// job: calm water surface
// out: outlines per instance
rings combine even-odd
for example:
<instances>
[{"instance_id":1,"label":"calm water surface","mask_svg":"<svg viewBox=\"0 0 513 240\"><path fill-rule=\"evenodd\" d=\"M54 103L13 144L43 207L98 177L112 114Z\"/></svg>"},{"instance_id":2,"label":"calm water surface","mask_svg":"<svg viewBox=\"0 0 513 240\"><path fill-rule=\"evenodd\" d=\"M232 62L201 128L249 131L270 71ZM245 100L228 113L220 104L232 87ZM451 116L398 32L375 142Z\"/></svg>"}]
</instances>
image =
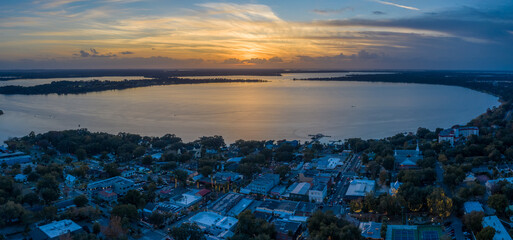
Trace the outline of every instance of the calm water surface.
<instances>
[{"instance_id":1,"label":"calm water surface","mask_svg":"<svg viewBox=\"0 0 513 240\"><path fill-rule=\"evenodd\" d=\"M37 133L82 127L94 131L103 131L111 133L126 132L152 136L161 136L167 133L173 133L188 141L209 135L222 135L228 143L240 139L291 139L308 140L308 134L324 133L335 139L344 139L352 137L379 138L393 135L400 132L415 131L420 126L432 129L466 123L491 107L499 105L497 97L459 87L411 84L344 82L294 81L290 79L299 78L341 76L346 73L301 74L278 76L232 76L228 78L263 79L272 81L264 83L222 83L186 85L157 86L117 91L110 91L77 95L36 95L32 96L14 95L8 96L0 95L0 108L6 113L0 117L0 141L15 136L23 136L32 131Z\"/></svg>"}]
</instances>

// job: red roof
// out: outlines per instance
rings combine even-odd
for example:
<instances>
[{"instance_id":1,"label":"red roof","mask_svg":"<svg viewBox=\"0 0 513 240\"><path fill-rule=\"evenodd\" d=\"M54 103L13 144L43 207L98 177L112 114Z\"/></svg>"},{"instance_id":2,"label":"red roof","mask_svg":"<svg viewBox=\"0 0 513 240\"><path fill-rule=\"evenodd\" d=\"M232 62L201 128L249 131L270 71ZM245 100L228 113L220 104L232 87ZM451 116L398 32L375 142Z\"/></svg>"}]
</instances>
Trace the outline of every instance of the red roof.
<instances>
[{"instance_id":1,"label":"red roof","mask_svg":"<svg viewBox=\"0 0 513 240\"><path fill-rule=\"evenodd\" d=\"M104 197L109 197L116 196L117 194L111 191L104 191L106 190L99 192L98 194L103 196Z\"/></svg>"},{"instance_id":2,"label":"red roof","mask_svg":"<svg viewBox=\"0 0 513 240\"><path fill-rule=\"evenodd\" d=\"M200 190L197 194L201 196L202 197L211 192L209 189L203 189L201 190Z\"/></svg>"}]
</instances>

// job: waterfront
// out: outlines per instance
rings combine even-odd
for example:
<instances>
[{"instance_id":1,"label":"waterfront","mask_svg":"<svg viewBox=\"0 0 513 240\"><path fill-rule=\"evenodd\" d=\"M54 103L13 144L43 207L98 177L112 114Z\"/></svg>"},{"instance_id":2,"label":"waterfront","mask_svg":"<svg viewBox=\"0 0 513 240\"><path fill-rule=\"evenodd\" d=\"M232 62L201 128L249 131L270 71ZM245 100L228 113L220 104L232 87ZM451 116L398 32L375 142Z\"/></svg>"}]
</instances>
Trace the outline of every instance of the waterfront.
<instances>
[{"instance_id":1,"label":"waterfront","mask_svg":"<svg viewBox=\"0 0 513 240\"><path fill-rule=\"evenodd\" d=\"M415 131L418 127L437 128L446 128L456 124L464 124L493 106L499 105L496 97L460 87L415 84L342 82L295 81L291 79L299 78L339 76L347 73L303 73L280 76L230 76L234 78L271 80L265 83L224 83L189 85L159 86L73 95L68 95L0 96L0 107L5 113L0 119L0 140L4 141L7 137L27 135L30 131L41 132L78 128L87 128L92 131L103 131L111 133L127 132L160 137L166 133L173 133L187 141L206 135L222 135L229 143L239 139L292 139L307 140L309 134L322 133L330 135L333 140L352 137L379 138L393 135L400 132Z\"/></svg>"}]
</instances>

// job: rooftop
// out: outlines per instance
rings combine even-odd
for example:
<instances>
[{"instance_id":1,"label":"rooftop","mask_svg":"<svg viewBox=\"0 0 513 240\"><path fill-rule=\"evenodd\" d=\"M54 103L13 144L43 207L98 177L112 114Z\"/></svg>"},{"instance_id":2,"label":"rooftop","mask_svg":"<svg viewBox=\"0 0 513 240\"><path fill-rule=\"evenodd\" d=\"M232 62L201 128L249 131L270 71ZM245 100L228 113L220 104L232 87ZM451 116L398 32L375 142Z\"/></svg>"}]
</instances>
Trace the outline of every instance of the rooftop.
<instances>
[{"instance_id":1,"label":"rooftop","mask_svg":"<svg viewBox=\"0 0 513 240\"><path fill-rule=\"evenodd\" d=\"M374 190L375 185L375 181L373 180L352 180L346 192L346 196L355 197L361 197L365 196L365 194Z\"/></svg>"},{"instance_id":2,"label":"rooftop","mask_svg":"<svg viewBox=\"0 0 513 240\"><path fill-rule=\"evenodd\" d=\"M66 219L66 220L57 221L46 225L40 226L39 229L50 238L55 238L69 232L73 232L83 229L79 225L74 222L70 220Z\"/></svg>"},{"instance_id":3,"label":"rooftop","mask_svg":"<svg viewBox=\"0 0 513 240\"><path fill-rule=\"evenodd\" d=\"M509 240L513 239L509 236L508 232L502 224L497 216L487 216L489 217L484 217L482 222L483 228L488 226L493 227L496 231L493 240Z\"/></svg>"},{"instance_id":4,"label":"rooftop","mask_svg":"<svg viewBox=\"0 0 513 240\"><path fill-rule=\"evenodd\" d=\"M484 210L479 202L474 201L464 202L464 208L465 214L468 214L472 212L472 211L483 212L484 212Z\"/></svg>"}]
</instances>

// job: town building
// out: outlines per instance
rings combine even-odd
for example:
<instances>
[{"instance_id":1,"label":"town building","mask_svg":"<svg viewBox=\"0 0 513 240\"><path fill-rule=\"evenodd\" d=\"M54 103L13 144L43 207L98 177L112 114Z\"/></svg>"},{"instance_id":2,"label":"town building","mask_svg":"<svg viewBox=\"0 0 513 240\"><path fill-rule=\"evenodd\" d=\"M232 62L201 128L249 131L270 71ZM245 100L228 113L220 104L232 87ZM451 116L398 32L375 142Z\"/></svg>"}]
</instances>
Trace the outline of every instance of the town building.
<instances>
[{"instance_id":1,"label":"town building","mask_svg":"<svg viewBox=\"0 0 513 240\"><path fill-rule=\"evenodd\" d=\"M459 127L461 126L457 126L452 128L441 131L438 136L438 141L439 143L445 141L449 142L452 146L453 146L455 142L459 141L461 139L465 139L473 135L479 136L479 128L477 127L471 126L467 126Z\"/></svg>"},{"instance_id":2,"label":"town building","mask_svg":"<svg viewBox=\"0 0 513 240\"><path fill-rule=\"evenodd\" d=\"M102 180L88 184L87 189L88 191L91 196L103 190L108 189L112 189L113 192L119 195L125 195L129 190L134 189L134 181L125 178L123 177L117 176L108 179Z\"/></svg>"},{"instance_id":3,"label":"town building","mask_svg":"<svg viewBox=\"0 0 513 240\"><path fill-rule=\"evenodd\" d=\"M270 200L268 199L264 201L256 208L256 211L258 211L271 214L280 216L281 217L285 217L294 215L295 211L296 210L298 206L298 202L290 201L286 201Z\"/></svg>"},{"instance_id":4,"label":"town building","mask_svg":"<svg viewBox=\"0 0 513 240\"><path fill-rule=\"evenodd\" d=\"M318 182L319 183L315 183L309 191L308 193L309 201L311 202L322 203L327 196L327 192L328 186L325 184Z\"/></svg>"},{"instance_id":5,"label":"town building","mask_svg":"<svg viewBox=\"0 0 513 240\"><path fill-rule=\"evenodd\" d=\"M422 153L419 148L418 143L417 146L415 150L395 150L394 153L395 162L395 166L400 169L408 169L417 168L417 161L423 159Z\"/></svg>"},{"instance_id":6,"label":"town building","mask_svg":"<svg viewBox=\"0 0 513 240\"><path fill-rule=\"evenodd\" d=\"M344 198L349 200L353 199L362 198L368 193L372 191L374 191L375 185L375 181L373 180L365 180L355 179L351 181L347 190Z\"/></svg>"},{"instance_id":7,"label":"town building","mask_svg":"<svg viewBox=\"0 0 513 240\"><path fill-rule=\"evenodd\" d=\"M246 193L253 193L265 195L275 186L279 183L279 175L277 174L265 174L252 181L250 184L243 189L241 189L241 192Z\"/></svg>"},{"instance_id":8,"label":"town building","mask_svg":"<svg viewBox=\"0 0 513 240\"><path fill-rule=\"evenodd\" d=\"M97 195L99 199L110 203L118 201L117 200L118 195L110 189L106 189L101 191L97 193Z\"/></svg>"},{"instance_id":9,"label":"town building","mask_svg":"<svg viewBox=\"0 0 513 240\"><path fill-rule=\"evenodd\" d=\"M275 226L276 232L277 232L276 237L277 240L293 240L297 239L300 234L301 234L302 224L298 222L289 221L283 220L277 220L273 222Z\"/></svg>"},{"instance_id":10,"label":"town building","mask_svg":"<svg viewBox=\"0 0 513 240\"><path fill-rule=\"evenodd\" d=\"M72 235L77 233L84 232L81 226L80 226L71 220L65 219L66 220L57 221L41 226L37 227L31 234L32 239L37 240L54 240L61 239L61 237L67 234L71 234Z\"/></svg>"},{"instance_id":11,"label":"town building","mask_svg":"<svg viewBox=\"0 0 513 240\"><path fill-rule=\"evenodd\" d=\"M298 183L294 189L289 193L289 198L293 200L302 201L308 201L309 195L309 191L311 186L310 183L304 182L300 182L302 183Z\"/></svg>"},{"instance_id":12,"label":"town building","mask_svg":"<svg viewBox=\"0 0 513 240\"><path fill-rule=\"evenodd\" d=\"M20 164L27 163L32 161L31 156L26 154L22 152L16 151L17 152L10 151L4 146L0 146L0 165L4 163L8 165Z\"/></svg>"},{"instance_id":13,"label":"town building","mask_svg":"<svg viewBox=\"0 0 513 240\"><path fill-rule=\"evenodd\" d=\"M464 212L465 214L469 214L474 211L479 212L484 212L484 210L482 206L479 202L474 201L464 202Z\"/></svg>"},{"instance_id":14,"label":"town building","mask_svg":"<svg viewBox=\"0 0 513 240\"><path fill-rule=\"evenodd\" d=\"M483 228L487 227L491 227L495 229L495 234L493 238L493 240L512 240L512 239L503 225L497 216L488 216L483 218L482 222Z\"/></svg>"},{"instance_id":15,"label":"town building","mask_svg":"<svg viewBox=\"0 0 513 240\"><path fill-rule=\"evenodd\" d=\"M195 215L188 220L192 223L195 223L202 229L207 232L217 235L223 232L228 231L233 231L238 221L236 218L224 216L218 214L213 212L200 212Z\"/></svg>"}]
</instances>

